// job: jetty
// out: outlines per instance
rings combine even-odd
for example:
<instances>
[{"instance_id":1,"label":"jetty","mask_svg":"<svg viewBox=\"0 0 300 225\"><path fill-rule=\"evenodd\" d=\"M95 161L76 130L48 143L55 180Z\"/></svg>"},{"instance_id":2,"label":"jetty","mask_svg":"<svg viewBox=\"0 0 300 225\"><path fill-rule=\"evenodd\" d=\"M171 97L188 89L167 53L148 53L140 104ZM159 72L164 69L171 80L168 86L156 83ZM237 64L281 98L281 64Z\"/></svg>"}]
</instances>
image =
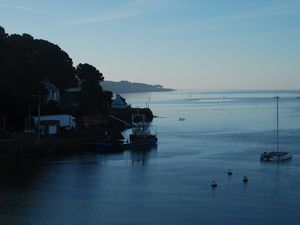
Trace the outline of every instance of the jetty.
<instances>
[{"instance_id":1,"label":"jetty","mask_svg":"<svg viewBox=\"0 0 300 225\"><path fill-rule=\"evenodd\" d=\"M121 139L122 137L121 132L125 129L131 128L132 124L131 119L132 113L137 111L146 112L146 121L152 121L153 117L152 111L149 109L126 108L128 109L113 109L111 113L108 116L104 117L100 115L89 115L76 118L76 127L69 128L67 123L60 123L64 124L68 127L59 127L59 122L55 121L55 116L51 116L50 120L42 120L47 117L41 117L36 125L37 127L33 128L17 134L11 135L5 138L0 139L0 159L13 158L37 157L41 157L65 153L72 153L88 151L93 151L94 149L92 144L97 140L105 139L106 135L108 134L116 139ZM36 131L38 126L40 126L40 132ZM58 118L65 118L60 115ZM72 126L75 126L72 121Z\"/></svg>"}]
</instances>

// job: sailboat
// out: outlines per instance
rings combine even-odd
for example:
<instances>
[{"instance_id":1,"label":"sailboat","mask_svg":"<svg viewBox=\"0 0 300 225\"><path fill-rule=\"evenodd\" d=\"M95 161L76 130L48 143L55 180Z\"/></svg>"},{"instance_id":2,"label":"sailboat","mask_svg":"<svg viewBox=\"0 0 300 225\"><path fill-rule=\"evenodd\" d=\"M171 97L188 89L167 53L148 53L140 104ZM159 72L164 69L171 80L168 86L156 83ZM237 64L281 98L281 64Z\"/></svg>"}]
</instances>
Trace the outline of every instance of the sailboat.
<instances>
[{"instance_id":1,"label":"sailboat","mask_svg":"<svg viewBox=\"0 0 300 225\"><path fill-rule=\"evenodd\" d=\"M289 152L287 152L279 151L279 116L278 105L279 97L277 96L274 98L276 99L277 107L277 111L276 128L276 151L264 152L260 155L260 160L263 161L270 161L279 162L287 160L292 159L292 154Z\"/></svg>"}]
</instances>

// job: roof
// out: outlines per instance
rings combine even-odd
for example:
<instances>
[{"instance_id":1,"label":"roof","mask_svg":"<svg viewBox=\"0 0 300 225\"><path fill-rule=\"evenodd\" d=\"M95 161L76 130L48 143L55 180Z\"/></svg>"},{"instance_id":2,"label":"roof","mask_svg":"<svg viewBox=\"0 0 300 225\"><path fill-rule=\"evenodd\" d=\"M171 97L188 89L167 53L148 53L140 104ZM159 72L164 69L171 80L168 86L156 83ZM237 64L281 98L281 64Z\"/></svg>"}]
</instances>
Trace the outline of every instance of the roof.
<instances>
[{"instance_id":1,"label":"roof","mask_svg":"<svg viewBox=\"0 0 300 225\"><path fill-rule=\"evenodd\" d=\"M55 85L48 80L44 80L40 81L41 85L42 83L48 91L57 91L58 93L59 90Z\"/></svg>"},{"instance_id":2,"label":"roof","mask_svg":"<svg viewBox=\"0 0 300 225\"><path fill-rule=\"evenodd\" d=\"M119 95L116 95L116 97L113 102L112 104L115 105L127 105L126 100Z\"/></svg>"},{"instance_id":3,"label":"roof","mask_svg":"<svg viewBox=\"0 0 300 225\"><path fill-rule=\"evenodd\" d=\"M113 101L111 105L112 108L127 108L131 106L127 104L125 99L120 96L121 95L116 95L116 97Z\"/></svg>"}]
</instances>

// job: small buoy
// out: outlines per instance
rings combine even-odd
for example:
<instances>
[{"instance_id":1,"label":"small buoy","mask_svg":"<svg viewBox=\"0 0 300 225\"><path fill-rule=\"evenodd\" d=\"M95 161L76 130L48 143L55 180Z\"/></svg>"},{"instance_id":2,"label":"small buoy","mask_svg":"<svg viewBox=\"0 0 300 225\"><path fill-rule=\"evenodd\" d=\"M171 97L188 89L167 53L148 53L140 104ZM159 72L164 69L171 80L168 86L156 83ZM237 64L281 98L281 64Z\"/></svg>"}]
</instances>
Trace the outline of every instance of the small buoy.
<instances>
[{"instance_id":1,"label":"small buoy","mask_svg":"<svg viewBox=\"0 0 300 225\"><path fill-rule=\"evenodd\" d=\"M242 180L244 183L248 182L248 177L246 176L244 176Z\"/></svg>"},{"instance_id":2,"label":"small buoy","mask_svg":"<svg viewBox=\"0 0 300 225\"><path fill-rule=\"evenodd\" d=\"M212 188L217 187L217 183L213 180L211 183L211 186L214 187Z\"/></svg>"},{"instance_id":3,"label":"small buoy","mask_svg":"<svg viewBox=\"0 0 300 225\"><path fill-rule=\"evenodd\" d=\"M230 177L232 174L232 170L230 168L227 172L227 173Z\"/></svg>"}]
</instances>

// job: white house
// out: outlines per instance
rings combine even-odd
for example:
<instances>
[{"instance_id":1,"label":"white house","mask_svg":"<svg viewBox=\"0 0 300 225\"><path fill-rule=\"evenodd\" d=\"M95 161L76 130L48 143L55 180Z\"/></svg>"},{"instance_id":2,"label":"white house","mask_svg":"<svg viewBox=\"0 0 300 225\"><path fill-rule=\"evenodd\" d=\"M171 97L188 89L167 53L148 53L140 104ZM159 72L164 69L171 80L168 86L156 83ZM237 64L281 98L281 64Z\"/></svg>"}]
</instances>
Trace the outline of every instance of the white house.
<instances>
[{"instance_id":1,"label":"white house","mask_svg":"<svg viewBox=\"0 0 300 225\"><path fill-rule=\"evenodd\" d=\"M44 85L44 86L47 90L48 92L47 101L54 101L59 102L60 100L60 90L53 84L48 80L44 80L40 82L40 83Z\"/></svg>"},{"instance_id":2,"label":"white house","mask_svg":"<svg viewBox=\"0 0 300 225\"><path fill-rule=\"evenodd\" d=\"M76 126L76 122L74 117L70 115L66 114L59 114L55 115L45 115L38 117L39 116L32 117L32 123L36 129L40 129L42 135L57 134L63 129L68 130L74 129Z\"/></svg>"},{"instance_id":3,"label":"white house","mask_svg":"<svg viewBox=\"0 0 300 225\"><path fill-rule=\"evenodd\" d=\"M111 105L112 108L128 108L131 106L125 102L127 101L119 95L117 94L115 99L113 101Z\"/></svg>"}]
</instances>

